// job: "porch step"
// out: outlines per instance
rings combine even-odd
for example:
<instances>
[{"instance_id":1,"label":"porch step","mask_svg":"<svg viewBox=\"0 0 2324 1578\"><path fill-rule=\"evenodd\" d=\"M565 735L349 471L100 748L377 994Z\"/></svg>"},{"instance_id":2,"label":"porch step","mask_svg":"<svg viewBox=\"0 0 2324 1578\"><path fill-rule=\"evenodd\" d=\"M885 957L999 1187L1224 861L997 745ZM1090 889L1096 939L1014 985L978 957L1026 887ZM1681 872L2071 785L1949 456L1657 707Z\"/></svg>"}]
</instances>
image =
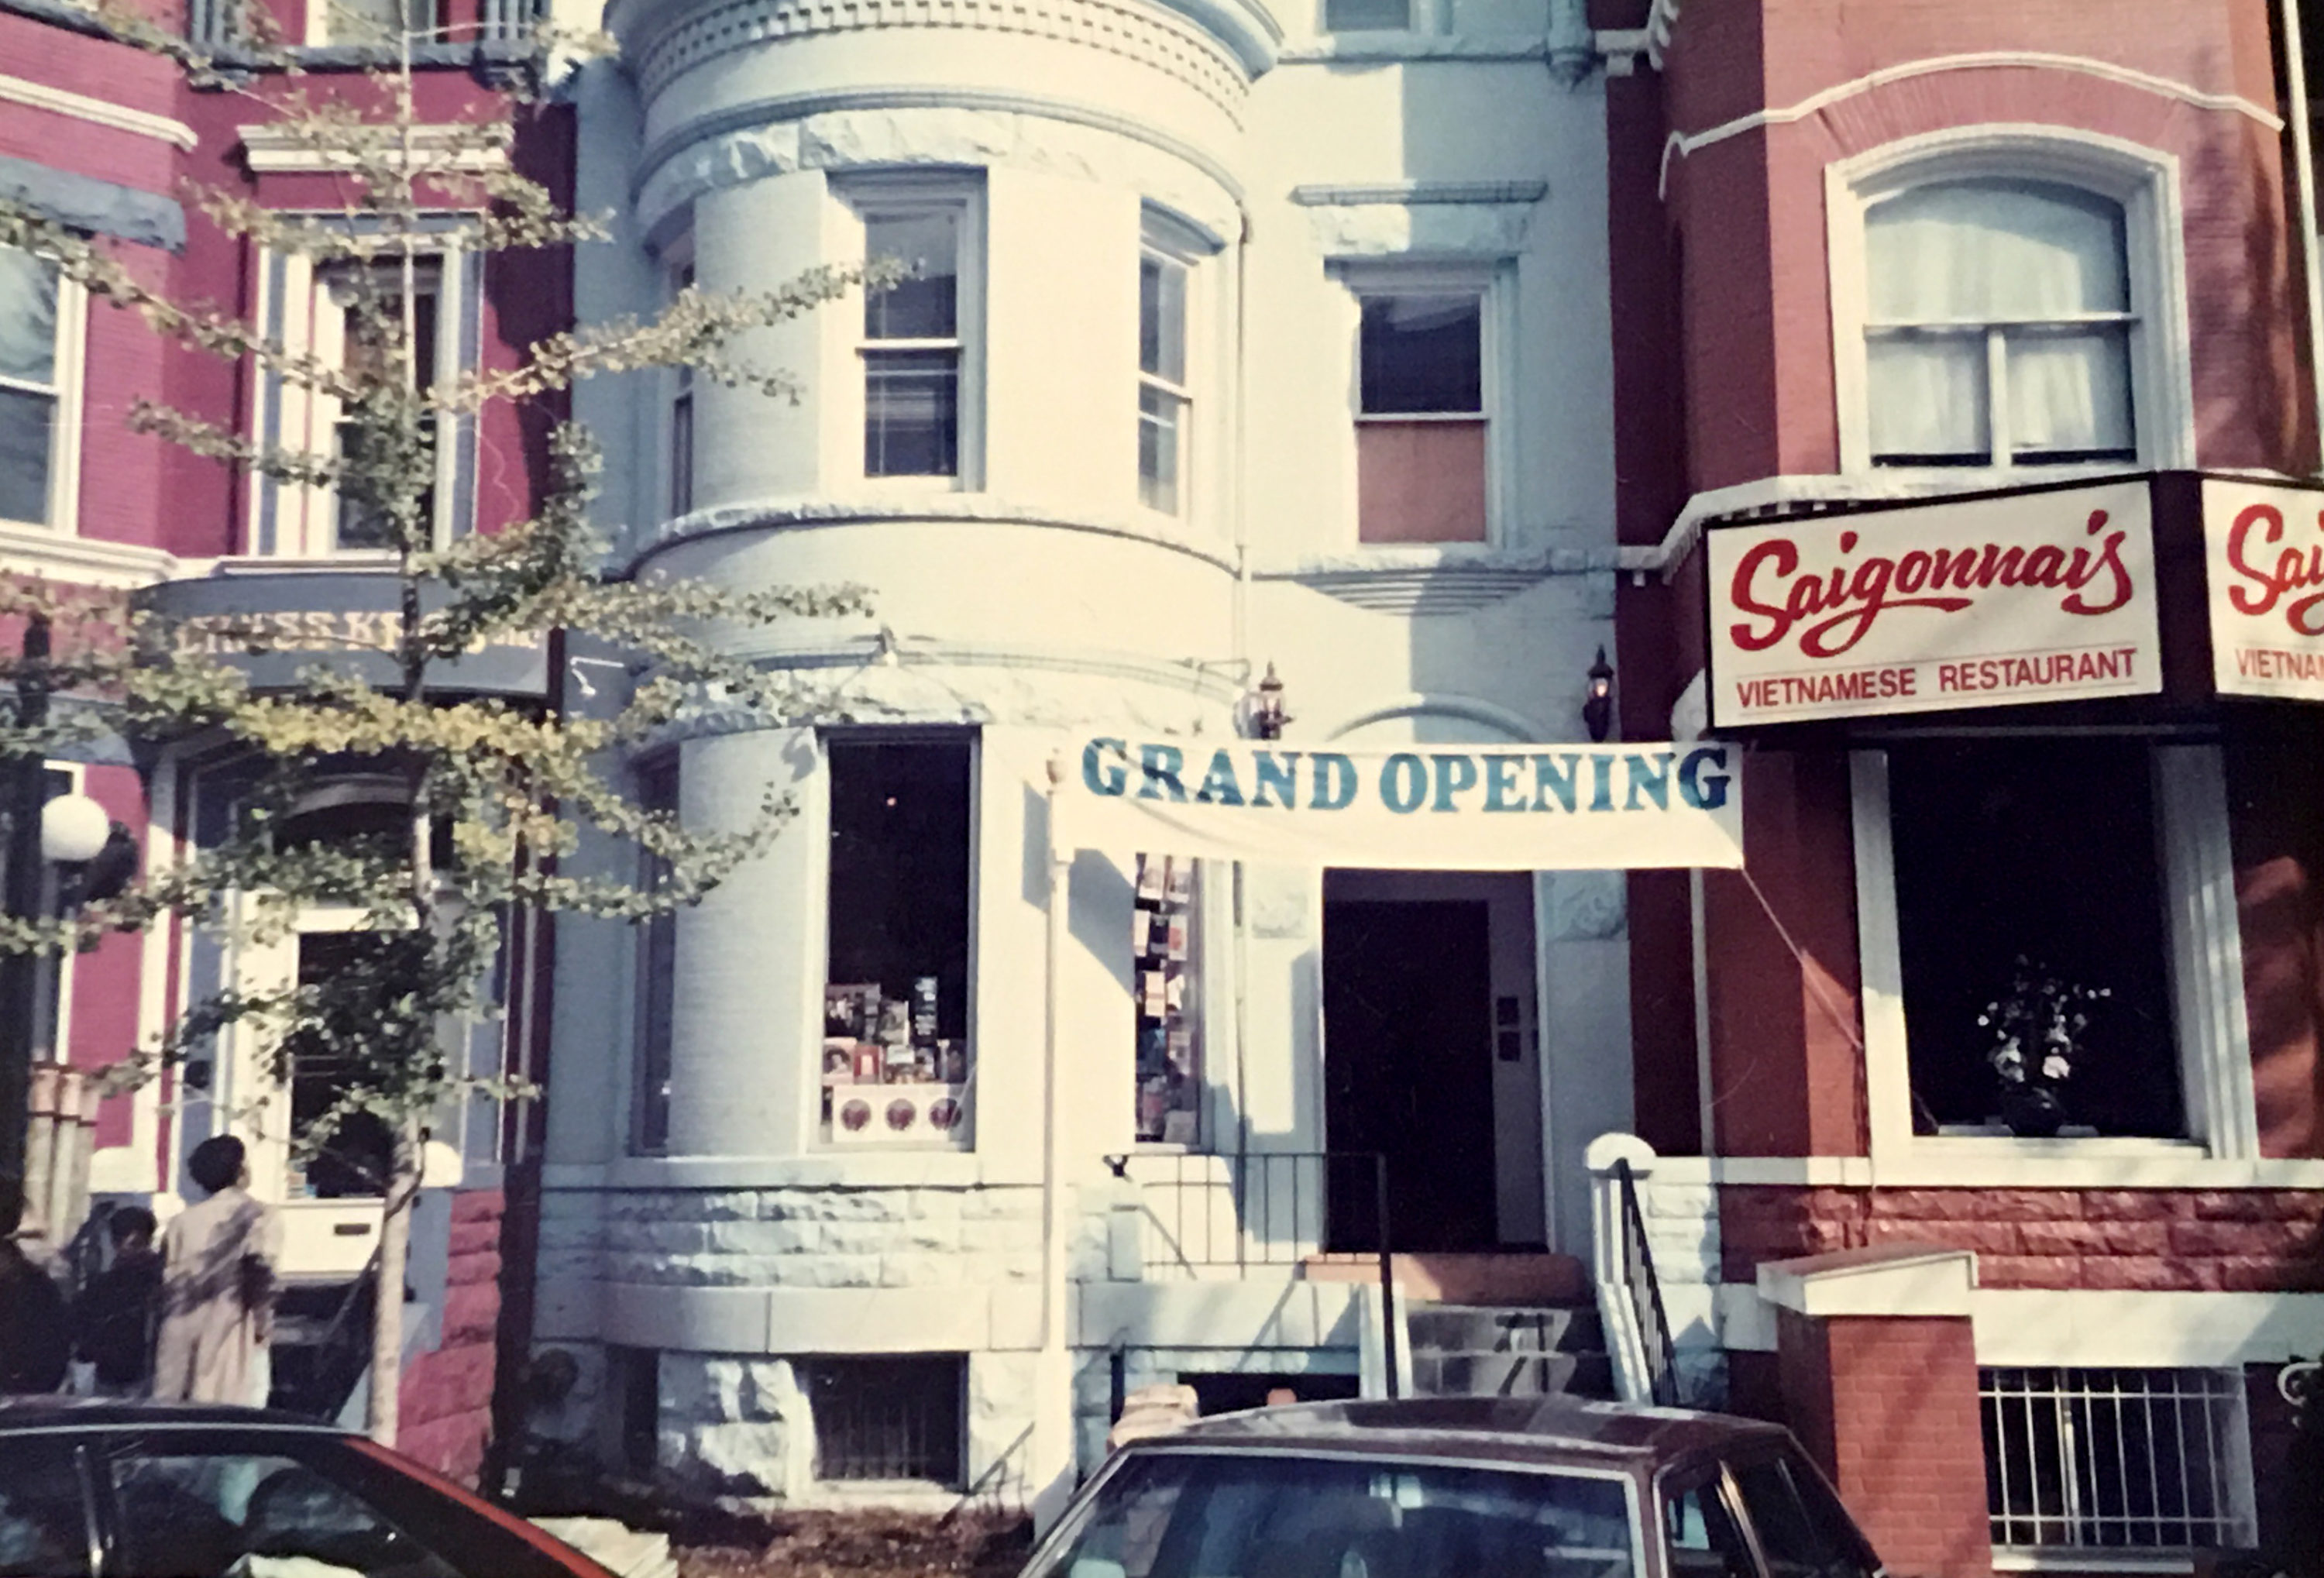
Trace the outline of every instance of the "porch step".
<instances>
[{"instance_id":1,"label":"porch step","mask_svg":"<svg viewBox=\"0 0 2324 1578\"><path fill-rule=\"evenodd\" d=\"M1425 1303L1470 1306L1540 1308L1591 1306L1594 1295L1585 1266L1578 1257L1544 1252L1503 1254L1424 1252L1393 1254L1393 1272L1399 1296L1416 1306ZM1337 1255L1308 1259L1302 1270L1310 1280L1376 1281L1379 1274L1377 1259Z\"/></svg>"},{"instance_id":2,"label":"porch step","mask_svg":"<svg viewBox=\"0 0 2324 1578\"><path fill-rule=\"evenodd\" d=\"M1613 1396L1611 1367L1594 1305L1517 1307L1416 1303L1406 1313L1414 1393L1423 1397L1538 1396L1560 1392L1595 1398Z\"/></svg>"}]
</instances>

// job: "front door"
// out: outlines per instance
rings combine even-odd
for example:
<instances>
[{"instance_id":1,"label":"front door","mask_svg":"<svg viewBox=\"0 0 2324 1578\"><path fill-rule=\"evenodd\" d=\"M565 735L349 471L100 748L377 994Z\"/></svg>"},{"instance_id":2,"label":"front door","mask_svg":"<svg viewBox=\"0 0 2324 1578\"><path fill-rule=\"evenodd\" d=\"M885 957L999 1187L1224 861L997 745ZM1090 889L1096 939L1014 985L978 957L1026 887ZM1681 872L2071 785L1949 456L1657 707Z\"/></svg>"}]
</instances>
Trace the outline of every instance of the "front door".
<instances>
[{"instance_id":1,"label":"front door","mask_svg":"<svg viewBox=\"0 0 2324 1578\"><path fill-rule=\"evenodd\" d=\"M1483 900L1334 899L1326 894L1323 947L1327 1146L1332 1154L1376 1153L1386 1158L1391 1247L1400 1251L1486 1250L1498 1244L1489 905ZM1328 1234L1332 1250L1361 1250L1378 1248L1376 1194L1369 1168L1346 1159L1331 1163Z\"/></svg>"}]
</instances>

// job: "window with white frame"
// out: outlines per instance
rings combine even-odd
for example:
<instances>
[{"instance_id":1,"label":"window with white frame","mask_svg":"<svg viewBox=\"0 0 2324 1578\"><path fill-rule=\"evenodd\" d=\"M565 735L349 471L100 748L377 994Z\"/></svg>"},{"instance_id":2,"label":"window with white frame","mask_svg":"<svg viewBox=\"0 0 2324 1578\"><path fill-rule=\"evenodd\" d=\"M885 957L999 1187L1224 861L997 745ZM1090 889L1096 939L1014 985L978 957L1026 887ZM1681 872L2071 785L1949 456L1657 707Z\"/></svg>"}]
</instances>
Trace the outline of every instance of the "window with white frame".
<instances>
[{"instance_id":1,"label":"window with white frame","mask_svg":"<svg viewBox=\"0 0 2324 1578\"><path fill-rule=\"evenodd\" d=\"M1358 540L1368 544L1483 541L1489 537L1490 512L1489 289L1454 276L1351 280L1359 305L1356 430Z\"/></svg>"},{"instance_id":2,"label":"window with white frame","mask_svg":"<svg viewBox=\"0 0 2324 1578\"><path fill-rule=\"evenodd\" d=\"M1916 186L1877 201L1865 216L1867 407L1871 457L1876 466L2029 466L2135 460L2136 448L2130 363L2132 311L2123 205L2064 185L1973 179Z\"/></svg>"},{"instance_id":3,"label":"window with white frame","mask_svg":"<svg viewBox=\"0 0 2324 1578\"><path fill-rule=\"evenodd\" d=\"M860 222L865 259L901 265L904 278L865 295L856 355L862 367L862 466L866 479L914 479L958 485L973 448L974 302L972 292L975 232L973 206L960 192L873 184L847 193L849 207Z\"/></svg>"},{"instance_id":4,"label":"window with white frame","mask_svg":"<svg viewBox=\"0 0 2324 1578\"><path fill-rule=\"evenodd\" d=\"M309 0L307 42L310 43L382 48L399 44L407 37L417 42L434 42L446 23L441 0Z\"/></svg>"},{"instance_id":5,"label":"window with white frame","mask_svg":"<svg viewBox=\"0 0 2324 1578\"><path fill-rule=\"evenodd\" d=\"M2215 917L2233 913L2234 872L2218 748L2122 735L1903 738L1854 757L1858 891L1875 1136L1983 1136L2052 1141L2200 1142L2219 1158L2252 1155L2257 1145L2236 939Z\"/></svg>"},{"instance_id":6,"label":"window with white frame","mask_svg":"<svg viewBox=\"0 0 2324 1578\"><path fill-rule=\"evenodd\" d=\"M2188 1369L1987 1368L1980 1370L1980 1394L1992 1542L1997 1550L2055 1553L2191 1552L2247 1546L2255 1541L2250 1444L2242 1377L2238 1371Z\"/></svg>"},{"instance_id":7,"label":"window with white frame","mask_svg":"<svg viewBox=\"0 0 2324 1578\"><path fill-rule=\"evenodd\" d=\"M1186 512L1193 411L1188 367L1190 262L1149 238L1141 250L1139 275L1139 484L1140 501L1148 507L1174 516Z\"/></svg>"},{"instance_id":8,"label":"window with white frame","mask_svg":"<svg viewBox=\"0 0 2324 1578\"><path fill-rule=\"evenodd\" d=\"M476 316L480 262L475 254L441 251L413 259L407 313L405 271L400 257L315 264L300 256L268 253L262 260L262 316L266 331L291 355L311 355L319 364L374 377L391 366L401 367L410 386L439 387L475 363L480 339ZM250 552L302 558L385 553L395 547L391 512L359 484L337 488L309 486L261 476L251 488ZM364 428L328 388L307 388L299 379L270 368L262 372L252 406L257 441L332 459L358 459ZM418 506L425 537L440 546L466 528L473 500L474 417L453 413L423 418L420 438L433 462Z\"/></svg>"},{"instance_id":9,"label":"window with white frame","mask_svg":"<svg viewBox=\"0 0 2324 1578\"><path fill-rule=\"evenodd\" d=\"M1827 184L1842 469L1998 470L2192 465L2191 385L2176 164L2152 150L2095 134L1971 126L1913 138L1831 167Z\"/></svg>"},{"instance_id":10,"label":"window with white frame","mask_svg":"<svg viewBox=\"0 0 2324 1578\"><path fill-rule=\"evenodd\" d=\"M0 246L0 521L60 528L69 526L73 465L78 420L77 388L80 347L80 294L52 263L22 250Z\"/></svg>"},{"instance_id":11,"label":"window with white frame","mask_svg":"<svg viewBox=\"0 0 2324 1578\"><path fill-rule=\"evenodd\" d=\"M672 519L689 513L694 506L696 408L694 368L683 364L670 370L671 391L667 434L668 511ZM695 268L690 261L678 261L669 270L669 297L674 300L694 288L696 281Z\"/></svg>"}]
</instances>

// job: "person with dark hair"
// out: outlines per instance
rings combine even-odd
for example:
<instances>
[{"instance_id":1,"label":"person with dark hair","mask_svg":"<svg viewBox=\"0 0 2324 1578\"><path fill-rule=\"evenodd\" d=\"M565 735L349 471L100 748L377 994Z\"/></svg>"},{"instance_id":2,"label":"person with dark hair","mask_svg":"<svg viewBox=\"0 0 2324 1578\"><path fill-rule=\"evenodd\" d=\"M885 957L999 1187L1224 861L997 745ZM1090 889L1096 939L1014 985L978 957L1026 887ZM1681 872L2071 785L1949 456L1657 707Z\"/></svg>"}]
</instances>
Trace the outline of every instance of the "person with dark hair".
<instances>
[{"instance_id":1,"label":"person with dark hair","mask_svg":"<svg viewBox=\"0 0 2324 1578\"><path fill-rule=\"evenodd\" d=\"M100 1395L127 1397L142 1395L152 1377L154 1330L162 1278L162 1258L152 1243L158 1228L152 1213L139 1206L116 1207L106 1220L105 1230L113 1250L111 1264L88 1280L71 1308L76 1358L92 1365Z\"/></svg>"},{"instance_id":2,"label":"person with dark hair","mask_svg":"<svg viewBox=\"0 0 2324 1578\"><path fill-rule=\"evenodd\" d=\"M189 1205L171 1222L163 1235L161 1323L156 1343L153 1394L157 1398L262 1406L266 1400L276 1262L280 1252L280 1223L276 1213L247 1194L248 1173L244 1145L232 1136L216 1136L195 1147L186 1170L208 1197Z\"/></svg>"}]
</instances>

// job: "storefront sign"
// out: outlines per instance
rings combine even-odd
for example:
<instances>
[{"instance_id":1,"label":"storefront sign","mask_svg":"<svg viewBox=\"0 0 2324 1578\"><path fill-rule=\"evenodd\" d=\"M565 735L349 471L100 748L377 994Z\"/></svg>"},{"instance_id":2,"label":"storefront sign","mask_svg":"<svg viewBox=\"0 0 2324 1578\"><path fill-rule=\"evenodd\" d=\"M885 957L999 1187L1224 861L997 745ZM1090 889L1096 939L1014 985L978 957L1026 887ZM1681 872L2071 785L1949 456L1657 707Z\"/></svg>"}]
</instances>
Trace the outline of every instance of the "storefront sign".
<instances>
[{"instance_id":1,"label":"storefront sign","mask_svg":"<svg viewBox=\"0 0 2324 1578\"><path fill-rule=\"evenodd\" d=\"M2000 706L2159 692L2161 677L2149 494L2142 481L1710 532L1712 720L1720 726Z\"/></svg>"},{"instance_id":2,"label":"storefront sign","mask_svg":"<svg viewBox=\"0 0 2324 1578\"><path fill-rule=\"evenodd\" d=\"M2208 586L2216 689L2224 694L2324 700L2324 493L2229 481L2206 480L2203 489Z\"/></svg>"},{"instance_id":3,"label":"storefront sign","mask_svg":"<svg viewBox=\"0 0 2324 1578\"><path fill-rule=\"evenodd\" d=\"M1099 737L1080 743L1056 796L1056 846L1315 865L1484 871L1738 867L1743 862L1736 747L1719 743L1438 747L1387 752L1340 752L1277 743L1170 741Z\"/></svg>"},{"instance_id":4,"label":"storefront sign","mask_svg":"<svg viewBox=\"0 0 2324 1578\"><path fill-rule=\"evenodd\" d=\"M385 570L242 573L164 581L140 594L147 607L171 620L180 650L212 657L243 670L255 690L281 689L295 686L301 669L319 666L354 674L376 686L394 685L401 678L394 652L401 626L399 582ZM430 665L430 689L540 697L548 693L548 641L540 634L508 633L478 641L467 653ZM422 605L436 608L447 600L440 587L429 586Z\"/></svg>"}]
</instances>

